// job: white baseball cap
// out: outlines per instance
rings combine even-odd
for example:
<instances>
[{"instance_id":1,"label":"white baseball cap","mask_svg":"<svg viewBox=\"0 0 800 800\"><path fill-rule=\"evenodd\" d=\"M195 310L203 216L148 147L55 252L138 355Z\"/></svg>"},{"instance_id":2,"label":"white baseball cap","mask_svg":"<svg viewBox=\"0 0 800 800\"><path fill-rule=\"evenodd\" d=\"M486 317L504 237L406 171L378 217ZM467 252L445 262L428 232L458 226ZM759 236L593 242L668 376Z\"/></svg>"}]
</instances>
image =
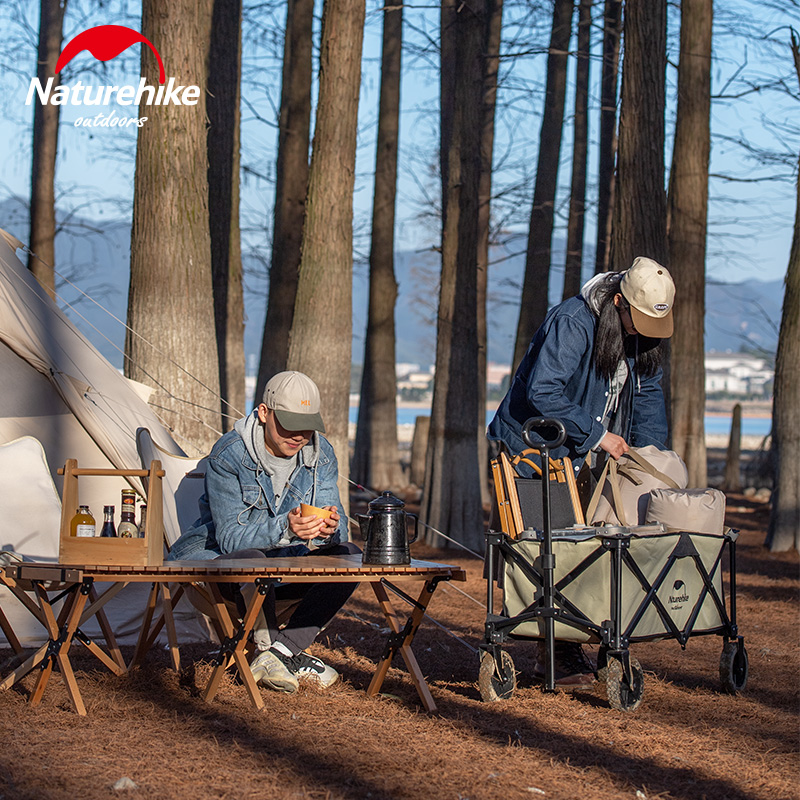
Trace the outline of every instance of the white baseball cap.
<instances>
[{"instance_id":1,"label":"white baseball cap","mask_svg":"<svg viewBox=\"0 0 800 800\"><path fill-rule=\"evenodd\" d=\"M270 409L274 410L278 422L287 430L294 431L316 430L325 433L325 428L320 413L320 393L315 383L305 374L295 371L286 371L274 375L266 384L263 396L263 403Z\"/></svg>"},{"instance_id":2,"label":"white baseball cap","mask_svg":"<svg viewBox=\"0 0 800 800\"><path fill-rule=\"evenodd\" d=\"M637 257L630 268L624 272L620 284L620 291L630 305L631 317L637 332L647 337L664 339L673 336L673 308L675 293L675 285L668 270L653 260L645 257Z\"/></svg>"}]
</instances>

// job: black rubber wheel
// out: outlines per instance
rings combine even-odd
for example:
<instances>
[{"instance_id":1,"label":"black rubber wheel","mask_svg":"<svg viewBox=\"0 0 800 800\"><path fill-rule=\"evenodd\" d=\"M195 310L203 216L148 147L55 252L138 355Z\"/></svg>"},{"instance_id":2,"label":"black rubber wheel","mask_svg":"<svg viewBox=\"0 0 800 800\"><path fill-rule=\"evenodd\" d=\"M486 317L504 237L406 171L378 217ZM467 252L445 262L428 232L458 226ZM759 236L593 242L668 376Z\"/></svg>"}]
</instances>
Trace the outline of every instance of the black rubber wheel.
<instances>
[{"instance_id":1,"label":"black rubber wheel","mask_svg":"<svg viewBox=\"0 0 800 800\"><path fill-rule=\"evenodd\" d=\"M723 689L730 694L735 694L743 690L747 684L749 668L749 662L746 649L742 643L740 647L738 641L729 641L724 644L720 660L719 671L720 679Z\"/></svg>"},{"instance_id":2,"label":"black rubber wheel","mask_svg":"<svg viewBox=\"0 0 800 800\"><path fill-rule=\"evenodd\" d=\"M610 658L607 663L606 670L606 690L609 703L612 708L621 711L634 711L641 704L644 691L644 674L638 661L632 658L630 659L633 686L629 687L625 679L623 665L618 658Z\"/></svg>"},{"instance_id":3,"label":"black rubber wheel","mask_svg":"<svg viewBox=\"0 0 800 800\"><path fill-rule=\"evenodd\" d=\"M597 667L596 671L597 679L600 682L605 683L607 678L608 647L601 645L598 651L597 660Z\"/></svg>"},{"instance_id":4,"label":"black rubber wheel","mask_svg":"<svg viewBox=\"0 0 800 800\"><path fill-rule=\"evenodd\" d=\"M507 675L505 681L501 680L496 668L495 660L490 651L484 651L481 656L479 676L479 689L483 702L490 702L511 699L516 687L516 674L512 657L504 650L501 655L503 672Z\"/></svg>"}]
</instances>

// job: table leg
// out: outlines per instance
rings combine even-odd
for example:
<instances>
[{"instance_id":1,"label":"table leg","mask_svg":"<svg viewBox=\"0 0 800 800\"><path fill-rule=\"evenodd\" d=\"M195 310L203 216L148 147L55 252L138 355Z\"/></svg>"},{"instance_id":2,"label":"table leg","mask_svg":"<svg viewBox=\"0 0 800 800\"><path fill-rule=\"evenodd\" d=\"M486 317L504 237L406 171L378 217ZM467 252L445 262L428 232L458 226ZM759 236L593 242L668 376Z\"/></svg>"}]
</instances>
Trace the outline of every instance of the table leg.
<instances>
[{"instance_id":1,"label":"table leg","mask_svg":"<svg viewBox=\"0 0 800 800\"><path fill-rule=\"evenodd\" d=\"M127 668L131 669L139 664L144 655L151 645L150 636L150 626L157 604L159 592L159 583L153 582L151 588L143 615L143 620L140 629L139 635L132 659Z\"/></svg>"},{"instance_id":2,"label":"table leg","mask_svg":"<svg viewBox=\"0 0 800 800\"><path fill-rule=\"evenodd\" d=\"M109 662L102 650L92 642L92 648L84 640L89 638L79 634L79 640L86 646L105 664L116 674L123 674L126 670L125 662L118 645L112 628L105 613L104 606L123 589L129 584L127 583L113 583L99 598L93 585L89 597L91 603L82 613L80 621L81 625L92 616L96 616L110 656L119 669L115 669Z\"/></svg>"},{"instance_id":3,"label":"table leg","mask_svg":"<svg viewBox=\"0 0 800 800\"><path fill-rule=\"evenodd\" d=\"M176 595L173 601L171 586L167 583L161 584L162 600L162 618L165 622L173 669L178 673L180 670L180 655L173 613L173 609L179 598L182 593L181 587L176 591Z\"/></svg>"},{"instance_id":4,"label":"table leg","mask_svg":"<svg viewBox=\"0 0 800 800\"><path fill-rule=\"evenodd\" d=\"M31 656L23 663L5 677L0 685L0 690L5 690L9 689L37 666L43 659L50 644L49 642L43 645Z\"/></svg>"},{"instance_id":5,"label":"table leg","mask_svg":"<svg viewBox=\"0 0 800 800\"><path fill-rule=\"evenodd\" d=\"M375 673L367 691L368 696L374 696L379 692L395 654L400 653L404 660L410 676L427 711L435 712L437 708L426 681L411 648L412 643L437 585L437 581L429 580L425 584L418 598L414 604L414 610L402 628L398 615L382 582L371 582L372 588L392 632L389 637L383 654L376 667Z\"/></svg>"},{"instance_id":6,"label":"table leg","mask_svg":"<svg viewBox=\"0 0 800 800\"><path fill-rule=\"evenodd\" d=\"M15 633L8 620L0 607L0 628L9 644L17 655L23 652L23 648L15 634Z\"/></svg>"},{"instance_id":7,"label":"table leg","mask_svg":"<svg viewBox=\"0 0 800 800\"><path fill-rule=\"evenodd\" d=\"M232 661L236 664L237 669L253 704L259 709L263 707L263 700L252 674L244 651L251 631L264 602L267 586L258 585L259 591L255 592L241 624L236 632L224 601L216 583L209 583L209 589L213 600L212 605L216 620L224 634L217 657L217 664L203 693L203 700L211 701L218 690L223 674Z\"/></svg>"},{"instance_id":8,"label":"table leg","mask_svg":"<svg viewBox=\"0 0 800 800\"><path fill-rule=\"evenodd\" d=\"M31 705L37 705L40 701L49 679L54 659L58 662L67 691L76 713L85 717L86 712L69 658L69 648L80 621L82 612L93 583L90 578L77 586L72 603L66 605L70 607L66 615L66 624L59 625L55 618L49 599L43 588L36 583L35 587L51 638L46 659L30 700Z\"/></svg>"}]
</instances>

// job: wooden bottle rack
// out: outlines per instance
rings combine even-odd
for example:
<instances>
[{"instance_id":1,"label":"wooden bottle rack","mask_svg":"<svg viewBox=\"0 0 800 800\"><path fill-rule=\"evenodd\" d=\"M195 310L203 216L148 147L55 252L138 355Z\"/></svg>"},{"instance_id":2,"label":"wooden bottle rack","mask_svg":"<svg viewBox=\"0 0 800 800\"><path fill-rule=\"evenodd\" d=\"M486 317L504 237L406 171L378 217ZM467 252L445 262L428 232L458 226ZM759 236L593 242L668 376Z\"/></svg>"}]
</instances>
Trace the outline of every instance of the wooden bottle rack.
<instances>
[{"instance_id":1,"label":"wooden bottle rack","mask_svg":"<svg viewBox=\"0 0 800 800\"><path fill-rule=\"evenodd\" d=\"M64 468L58 470L58 474L64 476L60 533L59 560L61 564L81 566L100 565L141 566L158 566L163 564L163 514L162 478L165 474L160 461L152 461L149 470L103 469L79 468L76 459L68 459ZM147 509L144 538L128 538L74 537L70 535L70 523L79 506L78 478L83 476L100 477L133 477L148 478Z\"/></svg>"}]
</instances>

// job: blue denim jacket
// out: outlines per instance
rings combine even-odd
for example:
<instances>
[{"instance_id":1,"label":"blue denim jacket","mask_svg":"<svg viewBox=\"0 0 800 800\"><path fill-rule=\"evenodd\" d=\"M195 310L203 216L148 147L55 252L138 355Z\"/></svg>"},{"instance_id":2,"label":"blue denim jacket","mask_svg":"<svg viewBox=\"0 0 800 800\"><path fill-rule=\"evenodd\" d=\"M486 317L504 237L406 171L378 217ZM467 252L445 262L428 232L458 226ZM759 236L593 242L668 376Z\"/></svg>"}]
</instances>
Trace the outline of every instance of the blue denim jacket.
<instances>
[{"instance_id":1,"label":"blue denim jacket","mask_svg":"<svg viewBox=\"0 0 800 800\"><path fill-rule=\"evenodd\" d=\"M565 424L567 439L565 445L550 451L554 458L570 457L577 470L605 433L602 420L609 391L609 381L597 374L592 362L592 355L597 318L582 297L576 296L552 308L534 337L513 379L509 389L488 428L487 435L490 440L503 442L513 454L527 448L521 437L522 426L532 416L559 418ZM625 424L621 433L630 446L655 445L664 449L668 432L660 369L648 379L635 374L633 357L627 361L634 381L633 392L628 393L628 407L618 409Z\"/></svg>"},{"instance_id":2,"label":"blue denim jacket","mask_svg":"<svg viewBox=\"0 0 800 800\"><path fill-rule=\"evenodd\" d=\"M276 507L270 476L261 469L248 452L241 435L233 429L221 437L213 447L208 459L205 480L205 492L200 501L201 516L189 530L183 533L170 550L169 560L188 559L212 559L222 554L250 548L273 550L288 531L288 512L303 502L321 507L335 505L340 517L339 528L325 543L348 542L348 520L341 503L337 486L338 464L332 445L318 433L300 452L298 465L290 477Z\"/></svg>"}]
</instances>

